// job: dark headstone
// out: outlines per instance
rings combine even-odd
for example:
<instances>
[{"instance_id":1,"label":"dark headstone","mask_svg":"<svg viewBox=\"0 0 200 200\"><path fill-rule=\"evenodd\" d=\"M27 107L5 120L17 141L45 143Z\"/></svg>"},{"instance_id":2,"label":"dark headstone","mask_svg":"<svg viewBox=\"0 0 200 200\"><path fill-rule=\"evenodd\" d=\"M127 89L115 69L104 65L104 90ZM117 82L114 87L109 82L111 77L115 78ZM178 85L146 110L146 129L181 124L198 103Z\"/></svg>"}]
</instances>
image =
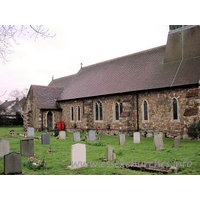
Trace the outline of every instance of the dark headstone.
<instances>
[{"instance_id":1,"label":"dark headstone","mask_svg":"<svg viewBox=\"0 0 200 200\"><path fill-rule=\"evenodd\" d=\"M55 131L55 136L56 138L59 134L59 131L61 130L57 129Z\"/></svg>"},{"instance_id":2,"label":"dark headstone","mask_svg":"<svg viewBox=\"0 0 200 200\"><path fill-rule=\"evenodd\" d=\"M18 174L22 174L22 170L21 157L20 153L12 152L9 153L4 156L4 174L7 175Z\"/></svg>"},{"instance_id":3,"label":"dark headstone","mask_svg":"<svg viewBox=\"0 0 200 200\"><path fill-rule=\"evenodd\" d=\"M20 150L21 156L34 156L34 139L24 139L20 140Z\"/></svg>"},{"instance_id":4,"label":"dark headstone","mask_svg":"<svg viewBox=\"0 0 200 200\"><path fill-rule=\"evenodd\" d=\"M42 133L41 139L41 143L44 144L50 144L50 135L48 133L44 133L43 135Z\"/></svg>"}]
</instances>

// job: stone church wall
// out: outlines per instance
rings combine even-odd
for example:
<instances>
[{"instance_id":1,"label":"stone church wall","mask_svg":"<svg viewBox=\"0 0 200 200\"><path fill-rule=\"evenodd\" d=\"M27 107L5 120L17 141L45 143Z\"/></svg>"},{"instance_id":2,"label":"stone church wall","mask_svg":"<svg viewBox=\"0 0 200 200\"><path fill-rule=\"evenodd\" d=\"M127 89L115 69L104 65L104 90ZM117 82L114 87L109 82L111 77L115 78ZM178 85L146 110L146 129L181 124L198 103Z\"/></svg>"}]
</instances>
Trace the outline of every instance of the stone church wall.
<instances>
[{"instance_id":1,"label":"stone church wall","mask_svg":"<svg viewBox=\"0 0 200 200\"><path fill-rule=\"evenodd\" d=\"M124 133L128 136L132 136L134 131L140 130L146 132L150 129L154 131L159 131L165 133L169 137L181 135L182 137L184 128L188 120L192 120L199 117L199 93L191 97L188 96L188 92L194 89L186 86L182 88L178 88L159 90L154 90L142 92L119 95L112 95L100 97L69 101L60 102L60 106L62 107L62 121L64 121L66 126L66 131L72 132L77 131L85 132L92 129L97 130L99 134L117 135L120 133ZM103 120L95 121L95 104L98 100L102 103L103 111ZM123 111L120 116L119 120L115 120L115 105L118 100L121 100L123 107ZM178 104L178 120L173 120L173 99L176 99ZM148 120L144 120L144 101L148 102ZM78 106L80 107L81 115L81 120L77 121L78 110ZM71 110L72 106L74 111L74 120L71 122ZM185 116L188 108L190 108L191 112ZM197 113L193 113L197 110Z\"/></svg>"}]
</instances>

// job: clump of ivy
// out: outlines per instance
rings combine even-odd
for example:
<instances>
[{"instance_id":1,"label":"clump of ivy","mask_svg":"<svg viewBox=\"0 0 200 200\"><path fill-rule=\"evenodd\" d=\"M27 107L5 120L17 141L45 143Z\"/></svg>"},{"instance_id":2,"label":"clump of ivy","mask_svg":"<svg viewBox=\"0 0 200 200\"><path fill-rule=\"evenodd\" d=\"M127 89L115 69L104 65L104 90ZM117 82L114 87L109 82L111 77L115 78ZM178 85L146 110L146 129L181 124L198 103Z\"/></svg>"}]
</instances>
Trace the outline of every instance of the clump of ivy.
<instances>
[{"instance_id":1,"label":"clump of ivy","mask_svg":"<svg viewBox=\"0 0 200 200\"><path fill-rule=\"evenodd\" d=\"M188 128L188 133L187 133L189 137L191 137L194 141L194 139L198 139L200 135L200 121L196 121L196 119Z\"/></svg>"},{"instance_id":2,"label":"clump of ivy","mask_svg":"<svg viewBox=\"0 0 200 200\"><path fill-rule=\"evenodd\" d=\"M56 104L57 108L61 109L61 108L60 104L56 101Z\"/></svg>"}]
</instances>

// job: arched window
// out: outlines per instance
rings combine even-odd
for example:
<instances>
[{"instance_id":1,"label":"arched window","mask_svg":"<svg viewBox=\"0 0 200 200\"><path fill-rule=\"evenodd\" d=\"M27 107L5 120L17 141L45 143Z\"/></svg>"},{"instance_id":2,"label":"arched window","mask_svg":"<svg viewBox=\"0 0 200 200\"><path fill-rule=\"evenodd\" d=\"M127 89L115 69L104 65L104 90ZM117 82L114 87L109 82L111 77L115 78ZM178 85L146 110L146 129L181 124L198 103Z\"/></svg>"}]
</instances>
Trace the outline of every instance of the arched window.
<instances>
[{"instance_id":1,"label":"arched window","mask_svg":"<svg viewBox=\"0 0 200 200\"><path fill-rule=\"evenodd\" d=\"M176 99L174 97L173 102L173 120L178 120L178 103Z\"/></svg>"},{"instance_id":2,"label":"arched window","mask_svg":"<svg viewBox=\"0 0 200 200\"><path fill-rule=\"evenodd\" d=\"M78 121L82 120L80 118L81 113L80 112L80 106L78 106Z\"/></svg>"},{"instance_id":3,"label":"arched window","mask_svg":"<svg viewBox=\"0 0 200 200\"><path fill-rule=\"evenodd\" d=\"M143 110L144 114L143 112L144 116L144 120L146 120L147 122L148 118L148 105L147 101L144 101L143 106Z\"/></svg>"},{"instance_id":4,"label":"arched window","mask_svg":"<svg viewBox=\"0 0 200 200\"><path fill-rule=\"evenodd\" d=\"M52 123L53 115L51 111L49 111L47 115L47 126L48 130L52 130Z\"/></svg>"},{"instance_id":5,"label":"arched window","mask_svg":"<svg viewBox=\"0 0 200 200\"><path fill-rule=\"evenodd\" d=\"M98 100L95 104L95 120L103 120L103 110L102 103L99 101Z\"/></svg>"},{"instance_id":6,"label":"arched window","mask_svg":"<svg viewBox=\"0 0 200 200\"><path fill-rule=\"evenodd\" d=\"M115 119L118 120L119 120L119 118L121 114L123 111L123 105L120 99L118 99L115 105Z\"/></svg>"},{"instance_id":7,"label":"arched window","mask_svg":"<svg viewBox=\"0 0 200 200\"><path fill-rule=\"evenodd\" d=\"M72 106L71 109L71 121L74 121L74 110Z\"/></svg>"}]
</instances>

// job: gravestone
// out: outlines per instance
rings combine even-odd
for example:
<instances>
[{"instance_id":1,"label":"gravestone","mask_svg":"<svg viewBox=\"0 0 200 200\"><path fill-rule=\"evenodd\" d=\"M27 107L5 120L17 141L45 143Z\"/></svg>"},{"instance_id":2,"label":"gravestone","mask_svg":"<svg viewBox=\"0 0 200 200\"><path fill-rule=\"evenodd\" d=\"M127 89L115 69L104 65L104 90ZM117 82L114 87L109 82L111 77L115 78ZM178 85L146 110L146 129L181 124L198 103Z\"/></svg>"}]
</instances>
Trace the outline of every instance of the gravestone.
<instances>
[{"instance_id":1,"label":"gravestone","mask_svg":"<svg viewBox=\"0 0 200 200\"><path fill-rule=\"evenodd\" d=\"M59 139L64 140L66 139L66 132L64 131L59 131Z\"/></svg>"},{"instance_id":2,"label":"gravestone","mask_svg":"<svg viewBox=\"0 0 200 200\"><path fill-rule=\"evenodd\" d=\"M34 139L24 139L20 140L20 150L21 156L34 156Z\"/></svg>"},{"instance_id":3,"label":"gravestone","mask_svg":"<svg viewBox=\"0 0 200 200\"><path fill-rule=\"evenodd\" d=\"M116 155L117 154L113 153L113 148L112 147L108 147L107 150L107 161L114 161L116 159Z\"/></svg>"},{"instance_id":4,"label":"gravestone","mask_svg":"<svg viewBox=\"0 0 200 200\"><path fill-rule=\"evenodd\" d=\"M28 129L27 127L27 137L34 137L34 128L33 127L29 127Z\"/></svg>"},{"instance_id":5,"label":"gravestone","mask_svg":"<svg viewBox=\"0 0 200 200\"><path fill-rule=\"evenodd\" d=\"M7 175L18 174L22 174L22 170L21 157L20 153L12 152L9 153L5 155L4 156L4 174Z\"/></svg>"},{"instance_id":6,"label":"gravestone","mask_svg":"<svg viewBox=\"0 0 200 200\"><path fill-rule=\"evenodd\" d=\"M9 153L10 151L9 140L7 139L1 138L0 141L0 158L4 156L4 155Z\"/></svg>"},{"instance_id":7,"label":"gravestone","mask_svg":"<svg viewBox=\"0 0 200 200\"><path fill-rule=\"evenodd\" d=\"M175 137L174 139L174 143L172 147L177 148L179 147L180 143L180 137Z\"/></svg>"},{"instance_id":8,"label":"gravestone","mask_svg":"<svg viewBox=\"0 0 200 200\"><path fill-rule=\"evenodd\" d=\"M184 128L183 135L183 140L189 140L188 133L188 129L186 128Z\"/></svg>"},{"instance_id":9,"label":"gravestone","mask_svg":"<svg viewBox=\"0 0 200 200\"><path fill-rule=\"evenodd\" d=\"M134 132L134 143L138 144L137 143L139 144L140 142L140 132Z\"/></svg>"},{"instance_id":10,"label":"gravestone","mask_svg":"<svg viewBox=\"0 0 200 200\"><path fill-rule=\"evenodd\" d=\"M73 132L73 141L76 142L80 142L80 133L79 132L75 132L74 134Z\"/></svg>"},{"instance_id":11,"label":"gravestone","mask_svg":"<svg viewBox=\"0 0 200 200\"><path fill-rule=\"evenodd\" d=\"M59 134L59 131L61 130L57 129L55 131L55 136L56 138Z\"/></svg>"},{"instance_id":12,"label":"gravestone","mask_svg":"<svg viewBox=\"0 0 200 200\"><path fill-rule=\"evenodd\" d=\"M90 130L88 134L89 134L89 141L96 141L96 134L94 130Z\"/></svg>"},{"instance_id":13,"label":"gravestone","mask_svg":"<svg viewBox=\"0 0 200 200\"><path fill-rule=\"evenodd\" d=\"M161 133L157 133L159 134L154 134L154 143L156 151L163 150L164 150L164 147L162 135Z\"/></svg>"},{"instance_id":14,"label":"gravestone","mask_svg":"<svg viewBox=\"0 0 200 200\"><path fill-rule=\"evenodd\" d=\"M153 137L154 134L153 129L148 129L147 132L146 137Z\"/></svg>"},{"instance_id":15,"label":"gravestone","mask_svg":"<svg viewBox=\"0 0 200 200\"><path fill-rule=\"evenodd\" d=\"M44 133L43 135L42 133L41 139L41 143L44 144L50 144L50 135L48 133Z\"/></svg>"},{"instance_id":16,"label":"gravestone","mask_svg":"<svg viewBox=\"0 0 200 200\"><path fill-rule=\"evenodd\" d=\"M125 145L125 134L120 134L119 137L119 145Z\"/></svg>"},{"instance_id":17,"label":"gravestone","mask_svg":"<svg viewBox=\"0 0 200 200\"><path fill-rule=\"evenodd\" d=\"M73 169L84 167L87 167L86 160L86 148L85 144L81 144L77 143L77 144L71 146L71 166L69 166L66 168Z\"/></svg>"}]
</instances>

